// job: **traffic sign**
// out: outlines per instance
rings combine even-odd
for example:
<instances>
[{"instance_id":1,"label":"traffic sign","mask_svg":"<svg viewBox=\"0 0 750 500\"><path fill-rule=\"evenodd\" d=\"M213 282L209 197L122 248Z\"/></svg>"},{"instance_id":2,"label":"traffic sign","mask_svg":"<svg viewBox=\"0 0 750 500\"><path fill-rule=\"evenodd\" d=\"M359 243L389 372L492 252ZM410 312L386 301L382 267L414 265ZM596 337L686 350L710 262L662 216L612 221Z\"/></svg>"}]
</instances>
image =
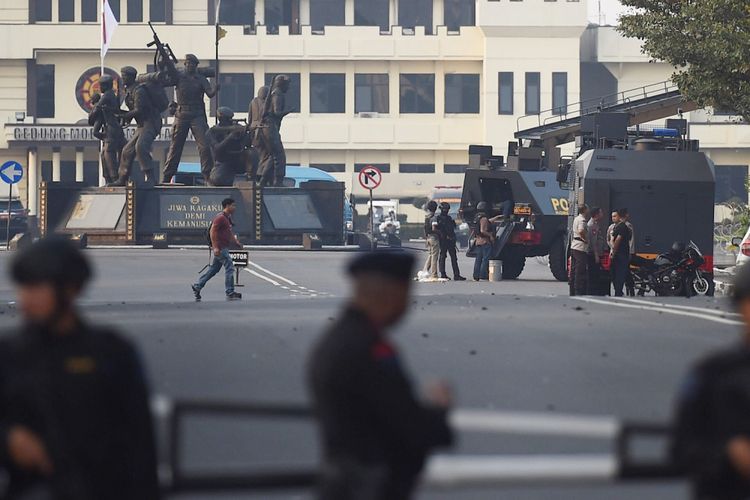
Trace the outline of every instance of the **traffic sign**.
<instances>
[{"instance_id":1,"label":"traffic sign","mask_svg":"<svg viewBox=\"0 0 750 500\"><path fill-rule=\"evenodd\" d=\"M358 177L360 185L365 189L372 190L378 187L382 182L382 174L380 170L372 165L368 165L361 170Z\"/></svg>"},{"instance_id":2,"label":"traffic sign","mask_svg":"<svg viewBox=\"0 0 750 500\"><path fill-rule=\"evenodd\" d=\"M11 184L15 184L19 182L23 177L23 168L21 164L15 161L6 161L0 168L0 179L6 183Z\"/></svg>"}]
</instances>

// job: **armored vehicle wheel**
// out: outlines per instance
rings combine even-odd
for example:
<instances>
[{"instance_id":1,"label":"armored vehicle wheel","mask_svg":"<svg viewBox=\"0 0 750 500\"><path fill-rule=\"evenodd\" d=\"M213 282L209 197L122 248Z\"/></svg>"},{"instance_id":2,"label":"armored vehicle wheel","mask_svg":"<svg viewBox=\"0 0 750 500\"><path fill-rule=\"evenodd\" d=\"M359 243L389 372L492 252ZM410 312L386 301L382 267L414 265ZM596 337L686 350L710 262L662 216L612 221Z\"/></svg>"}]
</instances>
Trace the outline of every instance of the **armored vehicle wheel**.
<instances>
[{"instance_id":1,"label":"armored vehicle wheel","mask_svg":"<svg viewBox=\"0 0 750 500\"><path fill-rule=\"evenodd\" d=\"M510 247L504 252L502 260L502 276L503 280L510 280L517 279L522 272L525 266L525 256L522 249L517 249Z\"/></svg>"},{"instance_id":2,"label":"armored vehicle wheel","mask_svg":"<svg viewBox=\"0 0 750 500\"><path fill-rule=\"evenodd\" d=\"M568 275L564 239L561 237L557 237L550 246L549 259L549 267L554 277L559 281L563 282L568 281Z\"/></svg>"}]
</instances>

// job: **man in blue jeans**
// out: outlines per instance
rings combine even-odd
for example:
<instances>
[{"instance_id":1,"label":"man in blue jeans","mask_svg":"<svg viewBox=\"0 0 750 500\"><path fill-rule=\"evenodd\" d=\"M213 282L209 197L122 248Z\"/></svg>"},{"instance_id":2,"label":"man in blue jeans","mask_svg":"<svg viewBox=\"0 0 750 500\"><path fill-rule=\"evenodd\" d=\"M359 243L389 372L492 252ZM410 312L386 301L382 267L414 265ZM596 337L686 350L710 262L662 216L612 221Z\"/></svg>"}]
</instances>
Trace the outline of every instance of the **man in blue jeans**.
<instances>
[{"instance_id":1,"label":"man in blue jeans","mask_svg":"<svg viewBox=\"0 0 750 500\"><path fill-rule=\"evenodd\" d=\"M235 268L229 253L230 246L243 247L232 230L233 223L232 216L236 209L235 201L229 197L222 201L223 211L218 214L211 223L210 232L211 247L214 257L212 263L200 277L197 283L191 285L196 301L201 301L201 290L210 279L218 273L222 266L225 268L225 289L227 300L240 300L242 295L234 291L234 278Z\"/></svg>"}]
</instances>

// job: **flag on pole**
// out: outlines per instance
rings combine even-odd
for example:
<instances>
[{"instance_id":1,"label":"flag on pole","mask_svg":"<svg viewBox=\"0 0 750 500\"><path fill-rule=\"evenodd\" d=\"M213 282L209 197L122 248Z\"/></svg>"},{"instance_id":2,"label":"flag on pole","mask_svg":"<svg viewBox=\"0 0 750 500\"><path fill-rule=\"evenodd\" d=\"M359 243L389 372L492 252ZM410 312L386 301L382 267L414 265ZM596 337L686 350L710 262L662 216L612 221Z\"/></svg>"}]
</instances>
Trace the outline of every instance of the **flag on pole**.
<instances>
[{"instance_id":1,"label":"flag on pole","mask_svg":"<svg viewBox=\"0 0 750 500\"><path fill-rule=\"evenodd\" d=\"M103 60L109 48L114 32L118 26L118 23L110 6L107 0L102 0L102 29L101 52L101 58Z\"/></svg>"}]
</instances>

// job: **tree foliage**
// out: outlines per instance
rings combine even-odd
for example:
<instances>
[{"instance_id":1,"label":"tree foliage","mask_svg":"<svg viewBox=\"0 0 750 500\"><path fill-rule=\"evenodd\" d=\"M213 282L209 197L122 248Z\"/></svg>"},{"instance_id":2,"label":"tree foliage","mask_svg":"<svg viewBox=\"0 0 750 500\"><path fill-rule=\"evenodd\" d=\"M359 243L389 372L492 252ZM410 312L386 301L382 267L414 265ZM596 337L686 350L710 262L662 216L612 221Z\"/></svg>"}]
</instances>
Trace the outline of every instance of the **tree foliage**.
<instances>
[{"instance_id":1,"label":"tree foliage","mask_svg":"<svg viewBox=\"0 0 750 500\"><path fill-rule=\"evenodd\" d=\"M623 5L631 8L620 19L619 31L626 36L642 39L644 52L654 59L670 63L675 69L673 79L685 96L701 105L734 110L746 120L750 122L750 0L621 0Z\"/></svg>"}]
</instances>

